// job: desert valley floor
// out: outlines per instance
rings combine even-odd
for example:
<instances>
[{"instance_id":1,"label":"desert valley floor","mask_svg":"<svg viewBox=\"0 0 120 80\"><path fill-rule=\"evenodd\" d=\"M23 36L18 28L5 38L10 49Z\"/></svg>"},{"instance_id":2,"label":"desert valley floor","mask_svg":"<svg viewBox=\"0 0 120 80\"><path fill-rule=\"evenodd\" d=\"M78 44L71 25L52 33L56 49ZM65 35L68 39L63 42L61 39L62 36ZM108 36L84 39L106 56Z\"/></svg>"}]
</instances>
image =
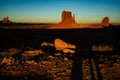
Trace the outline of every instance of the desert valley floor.
<instances>
[{"instance_id":1,"label":"desert valley floor","mask_svg":"<svg viewBox=\"0 0 120 80\"><path fill-rule=\"evenodd\" d=\"M1 28L0 31L0 79L3 80L12 80L14 79L23 80L71 80L69 79L75 80L79 79L86 80L119 80L120 78L120 68L120 41L119 39L120 35L120 30L119 26L111 26L110 28L94 29L90 29L86 28L82 29L35 29L5 29ZM40 45L44 42L50 44L54 44L54 40L57 38L61 39L68 43L70 43L76 45L76 53L74 54L66 53L66 54L61 51L57 51L54 46L49 45L45 46ZM97 46L102 45L102 50L104 46L108 46L112 47L112 51L98 51L92 51L92 47L93 45Z\"/></svg>"}]
</instances>

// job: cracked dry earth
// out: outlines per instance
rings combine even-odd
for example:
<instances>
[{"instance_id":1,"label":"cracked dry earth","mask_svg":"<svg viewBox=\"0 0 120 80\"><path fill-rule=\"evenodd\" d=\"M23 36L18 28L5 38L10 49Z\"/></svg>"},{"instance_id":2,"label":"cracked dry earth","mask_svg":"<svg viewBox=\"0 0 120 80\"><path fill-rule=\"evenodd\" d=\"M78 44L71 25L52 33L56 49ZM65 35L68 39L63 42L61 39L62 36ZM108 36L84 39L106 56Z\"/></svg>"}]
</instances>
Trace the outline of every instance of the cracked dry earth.
<instances>
[{"instance_id":1,"label":"cracked dry earth","mask_svg":"<svg viewBox=\"0 0 120 80\"><path fill-rule=\"evenodd\" d=\"M23 79L21 80L70 80L71 76L71 74L73 59L72 60L71 56L67 56L63 54L63 55L58 56L50 55L45 56L45 58L41 57L39 57L39 61L29 60L24 60L19 63L19 61L13 62L10 64L1 64L0 67L0 80L11 80L15 79L19 80ZM98 60L98 64L102 77L103 80L119 80L120 78L120 55L105 56L101 55L100 56ZM88 58L82 58L82 79L85 80L90 80L92 79L91 74L89 60ZM93 59L91 59L91 62L93 66L93 69L95 80L98 80L98 76L96 70L95 64ZM3 57L4 59L3 53L11 53L7 51L0 53L1 57L0 59L0 63L2 63ZM18 52L20 52L15 49L16 53ZM13 50L12 52L15 53Z\"/></svg>"}]
</instances>

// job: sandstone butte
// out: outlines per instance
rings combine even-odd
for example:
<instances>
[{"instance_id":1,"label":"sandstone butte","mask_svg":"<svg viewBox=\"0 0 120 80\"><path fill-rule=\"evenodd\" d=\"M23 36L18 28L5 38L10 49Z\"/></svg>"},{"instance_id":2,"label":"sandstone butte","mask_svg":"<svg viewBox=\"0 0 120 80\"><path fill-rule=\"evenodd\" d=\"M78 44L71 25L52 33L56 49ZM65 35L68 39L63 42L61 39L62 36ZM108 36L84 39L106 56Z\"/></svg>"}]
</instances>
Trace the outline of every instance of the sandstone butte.
<instances>
[{"instance_id":1,"label":"sandstone butte","mask_svg":"<svg viewBox=\"0 0 120 80\"><path fill-rule=\"evenodd\" d=\"M10 23L9 17L5 17L4 19L3 17L3 23Z\"/></svg>"},{"instance_id":2,"label":"sandstone butte","mask_svg":"<svg viewBox=\"0 0 120 80\"><path fill-rule=\"evenodd\" d=\"M102 25L104 27L109 27L110 26L109 19L108 17L104 17L101 24L99 25Z\"/></svg>"},{"instance_id":3,"label":"sandstone butte","mask_svg":"<svg viewBox=\"0 0 120 80\"><path fill-rule=\"evenodd\" d=\"M12 23L9 19L9 17L4 17L2 21L0 21L0 23L4 24L8 24Z\"/></svg>"},{"instance_id":4,"label":"sandstone butte","mask_svg":"<svg viewBox=\"0 0 120 80\"><path fill-rule=\"evenodd\" d=\"M76 28L100 28L109 27L110 23L109 25L109 18L107 17L103 18L102 22L99 24L95 26L94 26L90 24L80 24L76 23L75 18L75 14L73 14L69 11L63 11L61 15L61 22L59 22L59 23L54 25L49 28L50 29L63 29Z\"/></svg>"}]
</instances>

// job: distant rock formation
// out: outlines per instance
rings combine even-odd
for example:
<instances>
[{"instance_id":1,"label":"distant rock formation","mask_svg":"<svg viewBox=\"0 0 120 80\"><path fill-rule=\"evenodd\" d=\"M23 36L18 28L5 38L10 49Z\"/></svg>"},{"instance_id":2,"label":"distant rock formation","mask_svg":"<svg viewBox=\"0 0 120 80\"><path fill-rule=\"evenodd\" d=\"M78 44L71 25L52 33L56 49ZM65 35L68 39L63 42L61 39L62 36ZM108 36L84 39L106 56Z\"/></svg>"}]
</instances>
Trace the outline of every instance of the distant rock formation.
<instances>
[{"instance_id":1,"label":"distant rock formation","mask_svg":"<svg viewBox=\"0 0 120 80\"><path fill-rule=\"evenodd\" d=\"M75 20L75 14L73 14L69 11L63 11L61 15L61 22L60 22L57 24L50 27L49 29L63 29L76 28L101 28L110 27L109 18L108 17L104 17L101 23L97 25L87 24L77 24Z\"/></svg>"},{"instance_id":2,"label":"distant rock formation","mask_svg":"<svg viewBox=\"0 0 120 80\"><path fill-rule=\"evenodd\" d=\"M6 17L3 19L3 23L9 23L10 22L8 17Z\"/></svg>"},{"instance_id":3,"label":"distant rock formation","mask_svg":"<svg viewBox=\"0 0 120 80\"><path fill-rule=\"evenodd\" d=\"M72 17L72 13L68 11L63 11L62 14L62 19L61 23L71 23L69 22L74 23L75 23L75 17L74 13Z\"/></svg>"},{"instance_id":4,"label":"distant rock formation","mask_svg":"<svg viewBox=\"0 0 120 80\"><path fill-rule=\"evenodd\" d=\"M71 15L73 14L69 11L63 11L61 17L62 18L60 23L57 24L49 28L73 28L78 26L78 25L75 20L75 14Z\"/></svg>"},{"instance_id":5,"label":"distant rock formation","mask_svg":"<svg viewBox=\"0 0 120 80\"><path fill-rule=\"evenodd\" d=\"M101 24L103 28L104 27L109 27L110 26L109 19L108 17L104 17Z\"/></svg>"},{"instance_id":6,"label":"distant rock formation","mask_svg":"<svg viewBox=\"0 0 120 80\"><path fill-rule=\"evenodd\" d=\"M2 21L0 21L0 23L4 24L8 24L12 23L9 19L9 17L4 17Z\"/></svg>"}]
</instances>

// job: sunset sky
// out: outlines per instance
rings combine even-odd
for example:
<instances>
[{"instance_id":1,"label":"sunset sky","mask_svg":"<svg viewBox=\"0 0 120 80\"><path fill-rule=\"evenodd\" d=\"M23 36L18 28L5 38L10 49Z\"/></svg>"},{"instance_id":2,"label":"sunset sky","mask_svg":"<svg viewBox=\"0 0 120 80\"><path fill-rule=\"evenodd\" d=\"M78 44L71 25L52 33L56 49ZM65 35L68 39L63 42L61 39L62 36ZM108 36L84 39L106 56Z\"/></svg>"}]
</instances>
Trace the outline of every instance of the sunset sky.
<instances>
[{"instance_id":1,"label":"sunset sky","mask_svg":"<svg viewBox=\"0 0 120 80\"><path fill-rule=\"evenodd\" d=\"M70 11L74 13L75 13L76 21L79 23L100 23L103 18L104 17L108 16L110 18L110 22L113 23L120 23L120 0L0 0L0 20L4 19L2 18L7 16L9 17L11 21L16 22L24 22L47 23L55 23L60 22L61 18L61 13L63 10Z\"/></svg>"}]
</instances>

